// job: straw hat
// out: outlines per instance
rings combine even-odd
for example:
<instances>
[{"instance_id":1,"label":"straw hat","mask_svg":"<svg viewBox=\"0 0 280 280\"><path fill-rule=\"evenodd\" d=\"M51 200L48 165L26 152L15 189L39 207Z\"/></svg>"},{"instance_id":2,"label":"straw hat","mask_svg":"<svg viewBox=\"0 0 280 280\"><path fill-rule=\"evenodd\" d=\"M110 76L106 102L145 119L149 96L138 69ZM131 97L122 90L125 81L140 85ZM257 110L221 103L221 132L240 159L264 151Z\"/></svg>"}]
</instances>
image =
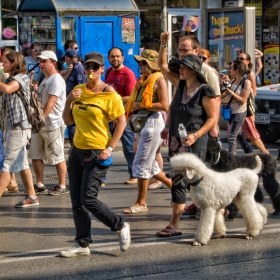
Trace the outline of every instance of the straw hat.
<instances>
[{"instance_id":1,"label":"straw hat","mask_svg":"<svg viewBox=\"0 0 280 280\"><path fill-rule=\"evenodd\" d=\"M160 71L160 69L157 64L158 54L158 52L153 50L146 49L142 52L141 56L135 55L134 56L135 60L138 62L145 60L150 68L153 70L158 71Z\"/></svg>"}]
</instances>

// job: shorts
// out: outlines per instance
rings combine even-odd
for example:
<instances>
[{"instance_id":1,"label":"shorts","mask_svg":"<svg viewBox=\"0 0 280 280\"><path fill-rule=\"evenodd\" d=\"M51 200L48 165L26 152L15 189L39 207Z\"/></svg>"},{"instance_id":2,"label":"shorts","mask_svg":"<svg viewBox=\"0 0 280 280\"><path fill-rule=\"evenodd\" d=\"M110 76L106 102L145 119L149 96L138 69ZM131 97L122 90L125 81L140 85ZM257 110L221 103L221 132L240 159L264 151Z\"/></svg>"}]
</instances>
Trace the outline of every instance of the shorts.
<instances>
[{"instance_id":1,"label":"shorts","mask_svg":"<svg viewBox=\"0 0 280 280\"><path fill-rule=\"evenodd\" d=\"M48 164L52 165L56 165L64 161L65 161L64 154L64 133L65 127L64 125L54 130L50 131L41 130L37 133L32 134L32 138L30 146L29 155L30 158L36 160L36 159L43 160L47 160Z\"/></svg>"},{"instance_id":2,"label":"shorts","mask_svg":"<svg viewBox=\"0 0 280 280\"><path fill-rule=\"evenodd\" d=\"M23 130L19 129L8 129L5 131L4 158L4 162L2 171L12 173L18 173L24 170L29 169L28 157L26 147L28 141L31 137L31 129L27 129Z\"/></svg>"}]
</instances>

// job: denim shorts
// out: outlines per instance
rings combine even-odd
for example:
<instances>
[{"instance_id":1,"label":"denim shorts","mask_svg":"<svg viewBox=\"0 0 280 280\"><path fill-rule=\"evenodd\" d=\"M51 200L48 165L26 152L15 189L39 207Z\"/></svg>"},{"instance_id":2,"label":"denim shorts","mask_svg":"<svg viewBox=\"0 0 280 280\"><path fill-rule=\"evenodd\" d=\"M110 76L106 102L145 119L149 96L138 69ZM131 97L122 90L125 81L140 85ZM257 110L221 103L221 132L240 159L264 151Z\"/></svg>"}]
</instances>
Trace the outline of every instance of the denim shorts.
<instances>
[{"instance_id":1,"label":"denim shorts","mask_svg":"<svg viewBox=\"0 0 280 280\"><path fill-rule=\"evenodd\" d=\"M26 148L27 142L31 137L31 129L27 129L23 130L19 129L7 129L5 132L5 144L4 153L5 157L2 171L7 172L14 173L18 173L29 168L27 152Z\"/></svg>"},{"instance_id":2,"label":"denim shorts","mask_svg":"<svg viewBox=\"0 0 280 280\"><path fill-rule=\"evenodd\" d=\"M64 133L65 127L64 125L54 130L50 131L41 130L37 133L32 134L32 138L30 146L29 157L33 159L47 160L48 164L53 165L59 164L65 160L64 153Z\"/></svg>"}]
</instances>

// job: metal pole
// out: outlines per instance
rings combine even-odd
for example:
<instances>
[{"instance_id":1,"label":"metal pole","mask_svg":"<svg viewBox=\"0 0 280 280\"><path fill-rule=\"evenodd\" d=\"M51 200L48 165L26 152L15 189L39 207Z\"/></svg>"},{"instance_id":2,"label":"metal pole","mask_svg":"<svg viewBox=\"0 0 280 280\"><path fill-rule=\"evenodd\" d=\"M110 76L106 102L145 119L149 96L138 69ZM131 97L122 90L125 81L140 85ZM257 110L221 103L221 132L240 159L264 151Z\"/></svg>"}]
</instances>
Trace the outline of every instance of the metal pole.
<instances>
[{"instance_id":1,"label":"metal pole","mask_svg":"<svg viewBox=\"0 0 280 280\"><path fill-rule=\"evenodd\" d=\"M163 32L167 31L167 0L161 0L161 6L162 10L161 19L161 28Z\"/></svg>"}]
</instances>

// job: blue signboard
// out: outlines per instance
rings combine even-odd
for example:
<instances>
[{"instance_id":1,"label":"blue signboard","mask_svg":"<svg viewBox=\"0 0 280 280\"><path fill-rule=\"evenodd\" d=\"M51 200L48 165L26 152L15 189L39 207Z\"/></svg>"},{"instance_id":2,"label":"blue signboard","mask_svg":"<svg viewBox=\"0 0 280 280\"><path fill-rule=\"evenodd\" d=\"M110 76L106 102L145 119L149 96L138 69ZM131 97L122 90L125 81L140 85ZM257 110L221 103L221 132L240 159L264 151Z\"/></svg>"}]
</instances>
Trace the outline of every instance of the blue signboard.
<instances>
[{"instance_id":1,"label":"blue signboard","mask_svg":"<svg viewBox=\"0 0 280 280\"><path fill-rule=\"evenodd\" d=\"M245 30L244 15L244 11L229 11L225 12L208 12L208 49L211 55L211 65L219 71L225 69L228 65L228 63L236 59L240 52L244 52L245 50L244 40Z\"/></svg>"}]
</instances>

